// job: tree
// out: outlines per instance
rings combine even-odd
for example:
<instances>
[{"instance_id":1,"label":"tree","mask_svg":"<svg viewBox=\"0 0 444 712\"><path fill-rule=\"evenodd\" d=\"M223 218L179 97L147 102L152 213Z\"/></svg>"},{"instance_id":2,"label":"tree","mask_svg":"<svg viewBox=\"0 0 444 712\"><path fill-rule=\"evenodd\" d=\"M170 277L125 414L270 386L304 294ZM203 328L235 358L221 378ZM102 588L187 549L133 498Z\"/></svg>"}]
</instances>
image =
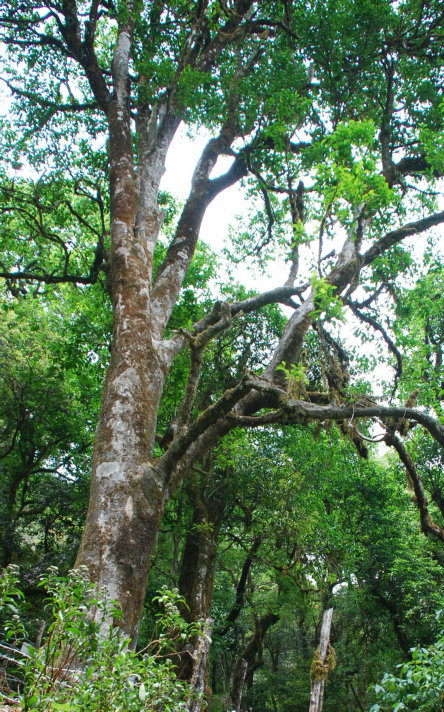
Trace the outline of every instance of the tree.
<instances>
[{"instance_id":1,"label":"tree","mask_svg":"<svg viewBox=\"0 0 444 712\"><path fill-rule=\"evenodd\" d=\"M385 674L380 684L375 686L375 692L378 700L381 704L374 704L369 712L382 712L382 710L419 710L423 712L436 710L437 712L442 709L443 697L443 653L444 649L443 630L439 628L437 641L428 648L418 647L411 650L411 660L403 665L398 665L400 672L398 677L392 674ZM437 617L438 622L442 615L442 610L438 610Z\"/></svg>"},{"instance_id":2,"label":"tree","mask_svg":"<svg viewBox=\"0 0 444 712\"><path fill-rule=\"evenodd\" d=\"M226 696L230 681L239 682L242 659L246 660L246 652L253 653L245 670L244 709L308 710L310 669L320 634L322 611L331 606L335 609L332 640L338 662L327 688L325 706L327 710L368 708L368 686L401 658L408 658L410 646L429 644L434 612L442 606L442 566L435 560L440 547L421 534L403 474L387 462L364 461L334 427L319 433L315 443L308 428L295 426L283 434L264 431L249 433L231 443L232 453L230 459L233 471L228 479L226 512L212 540L219 536L212 614L215 620L211 656L215 666L210 683L216 702ZM263 619L268 622L274 613L275 619L256 649L252 646ZM206 491L216 496L221 494L220 481L216 477ZM209 531L200 529L193 534L203 537ZM195 566L195 581L199 580L200 567ZM163 561L156 557L157 569Z\"/></svg>"},{"instance_id":3,"label":"tree","mask_svg":"<svg viewBox=\"0 0 444 712\"><path fill-rule=\"evenodd\" d=\"M0 422L1 444L0 453L1 523L0 554L2 567L18 559L25 568L42 563L41 556L49 565L55 550L63 547L67 566L72 564L86 510L91 448L94 428L90 413L100 396L100 384L97 377L97 364L91 364L85 353L81 355L82 346L78 331L81 313L74 319L67 299L50 311L28 302L3 304L0 332L0 357L2 364L2 376L0 384ZM72 352L72 340L76 340L76 353ZM83 307L87 309L87 300L83 300ZM95 328L91 323L89 328L92 333ZM71 557L65 556L71 548Z\"/></svg>"},{"instance_id":4,"label":"tree","mask_svg":"<svg viewBox=\"0 0 444 712\"><path fill-rule=\"evenodd\" d=\"M95 440L89 507L77 563L87 566L94 581L108 590L124 609L124 631L136 639L152 552L165 506L174 490L195 463L236 427L337 422L365 456L361 419L379 418L407 468L411 465L401 437L419 424L442 446L444 431L433 410L400 403L391 406L352 386L347 353L333 333L345 307L383 336L400 380L400 354L387 325L375 318L379 309L387 320L392 319L391 300L401 300L409 255L444 218L434 203L432 187L443 170L442 106L436 87L440 81L442 8L438 2L392 4L386 0L368 4L346 0L340 3L259 2L144 2L19 0L1 4L0 29L6 49L4 77L11 96L11 113L4 120L3 239L6 244L0 270L8 292L20 299L31 285L75 284L80 291L100 281L110 293L113 315L111 353ZM289 273L272 292L217 300L201 319L172 328L168 325L192 261L206 208L224 190L242 180L263 197L264 208L254 216L257 240L246 240L241 256L260 254L263 260L280 245L289 262ZM237 319L278 301L293 310L259 373L239 372L236 349L231 354L235 383L221 394L209 393L205 404L195 402L203 354L208 345ZM161 228L165 198L159 188L169 148L180 124L207 127L213 132L196 165L190 191L162 259L155 268L155 250ZM167 433L156 433L164 388L175 358L189 350L188 378ZM297 272L306 244L318 247L312 277ZM426 497L420 499L424 531L443 540L443 530L429 518ZM11 176L20 165L30 165L42 174L35 182ZM309 335L315 330L324 367L310 358ZM225 172L212 177L217 161L227 155L232 163ZM332 253L332 238L343 241Z\"/></svg>"}]
</instances>

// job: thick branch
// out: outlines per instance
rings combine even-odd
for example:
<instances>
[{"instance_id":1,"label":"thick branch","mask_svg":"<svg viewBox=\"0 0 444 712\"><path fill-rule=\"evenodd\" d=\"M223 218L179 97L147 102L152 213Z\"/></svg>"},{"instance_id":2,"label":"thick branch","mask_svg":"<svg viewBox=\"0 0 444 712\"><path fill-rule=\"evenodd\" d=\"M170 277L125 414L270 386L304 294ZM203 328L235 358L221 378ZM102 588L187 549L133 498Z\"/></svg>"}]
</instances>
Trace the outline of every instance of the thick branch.
<instances>
[{"instance_id":1,"label":"thick branch","mask_svg":"<svg viewBox=\"0 0 444 712\"><path fill-rule=\"evenodd\" d=\"M81 276L69 274L58 275L46 274L40 274L32 272L12 272L4 271L0 272L0 278L16 282L21 280L31 282L37 282L49 284L60 284L64 283L81 284L93 284L97 281L98 271L94 270L89 276Z\"/></svg>"},{"instance_id":2,"label":"thick branch","mask_svg":"<svg viewBox=\"0 0 444 712\"><path fill-rule=\"evenodd\" d=\"M242 568L241 574L237 585L235 601L231 609L226 618L225 625L218 633L218 635L222 636L232 629L232 626L241 612L244 602L245 591L249 572L262 541L262 536L256 536L248 552Z\"/></svg>"},{"instance_id":3,"label":"thick branch","mask_svg":"<svg viewBox=\"0 0 444 712\"><path fill-rule=\"evenodd\" d=\"M63 5L63 12L65 19L65 24L59 27L70 53L83 68L94 96L98 104L103 111L107 113L110 100L110 94L101 68L94 50L94 41L95 17L90 18L90 25L83 43L81 37L81 28L77 13L77 8L75 0L64 0ZM93 14L93 7L91 11Z\"/></svg>"},{"instance_id":4,"label":"thick branch","mask_svg":"<svg viewBox=\"0 0 444 712\"><path fill-rule=\"evenodd\" d=\"M404 445L394 433L388 433L384 438L387 445L394 447L405 467L408 479L412 486L415 494L415 501L420 513L421 528L424 533L440 540L444 542L444 529L433 521L428 510L428 503L422 480L410 455Z\"/></svg>"},{"instance_id":5,"label":"thick branch","mask_svg":"<svg viewBox=\"0 0 444 712\"><path fill-rule=\"evenodd\" d=\"M236 134L237 128L233 125L223 127L218 137L209 141L204 149L194 172L191 191L181 215L174 238L158 271L152 294L153 311L156 315L156 328L161 336L175 303L186 273L194 253L201 225L206 209L210 203L221 191L237 182L246 172L246 167L242 159L236 158L231 167L224 175L212 180L208 178L220 154L226 154Z\"/></svg>"},{"instance_id":6,"label":"thick branch","mask_svg":"<svg viewBox=\"0 0 444 712\"><path fill-rule=\"evenodd\" d=\"M126 23L119 27L118 35L112 62L112 69L114 84L114 88L119 109L124 112L127 108L127 104L130 90L129 77L129 61L134 29L134 23L132 2L128 2L126 13L127 17Z\"/></svg>"},{"instance_id":7,"label":"thick branch","mask_svg":"<svg viewBox=\"0 0 444 712\"><path fill-rule=\"evenodd\" d=\"M174 439L166 453L160 458L157 464L159 469L163 470L168 481L169 480L173 469L181 458L186 454L187 450L198 441L199 437L217 423L222 420L227 413L234 407L251 388L252 386L248 377L244 377L236 387L228 390L212 405L202 412L184 433L180 434Z\"/></svg>"},{"instance_id":8,"label":"thick branch","mask_svg":"<svg viewBox=\"0 0 444 712\"><path fill-rule=\"evenodd\" d=\"M364 405L358 401L350 405L319 405L301 400L288 398L285 391L264 379L249 377L247 383L251 390L256 390L261 396L261 408L275 408L275 422L286 423L306 423L311 420L357 420L363 418L379 418L384 420L388 418L403 419L408 419L418 423L428 430L434 439L444 447L444 427L433 417L421 411L401 406L394 406ZM255 415L249 419L250 424L254 426ZM236 422L237 414L229 414Z\"/></svg>"},{"instance_id":9,"label":"thick branch","mask_svg":"<svg viewBox=\"0 0 444 712\"><path fill-rule=\"evenodd\" d=\"M415 175L428 174L432 173L435 178L441 177L443 173L433 168L424 156L407 156L402 159L396 164L393 167L394 171L399 175Z\"/></svg>"},{"instance_id":10,"label":"thick branch","mask_svg":"<svg viewBox=\"0 0 444 712\"><path fill-rule=\"evenodd\" d=\"M279 621L279 613L268 612L255 619L255 632L250 638L246 646L233 669L230 694L233 700L238 698L240 703L242 692L242 688L244 680L239 679L241 674L242 664L245 660L247 664L245 679L246 684L251 684L254 672L264 664L263 655L263 641L267 632L270 627Z\"/></svg>"},{"instance_id":11,"label":"thick branch","mask_svg":"<svg viewBox=\"0 0 444 712\"><path fill-rule=\"evenodd\" d=\"M177 424L178 430L187 425L190 419L191 414L197 391L203 356L203 347L196 347L191 344L190 347L190 354L191 360L185 393L178 413Z\"/></svg>"},{"instance_id":12,"label":"thick branch","mask_svg":"<svg viewBox=\"0 0 444 712\"><path fill-rule=\"evenodd\" d=\"M205 49L200 56L197 62L197 66L200 71L205 72L212 67L223 49L239 39L247 33L248 27L240 27L243 21L253 4L252 0L237 0L233 5L229 18L222 28Z\"/></svg>"}]
</instances>

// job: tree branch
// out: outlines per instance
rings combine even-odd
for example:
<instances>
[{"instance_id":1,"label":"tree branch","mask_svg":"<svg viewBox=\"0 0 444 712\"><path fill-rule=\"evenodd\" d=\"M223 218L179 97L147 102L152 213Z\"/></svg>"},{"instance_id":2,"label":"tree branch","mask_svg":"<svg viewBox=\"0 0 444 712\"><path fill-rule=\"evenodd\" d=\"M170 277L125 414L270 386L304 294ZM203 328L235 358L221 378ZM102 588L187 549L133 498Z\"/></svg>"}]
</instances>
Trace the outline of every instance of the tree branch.
<instances>
[{"instance_id":1,"label":"tree branch","mask_svg":"<svg viewBox=\"0 0 444 712\"><path fill-rule=\"evenodd\" d=\"M91 7L89 25L86 30L85 39L82 43L81 34L81 28L77 13L76 0L63 0L63 13L65 20L65 24L59 23L59 28L71 55L83 68L94 96L100 108L107 114L111 96L104 75L94 50L94 39L97 15L97 9L95 0Z\"/></svg>"},{"instance_id":2,"label":"tree branch","mask_svg":"<svg viewBox=\"0 0 444 712\"><path fill-rule=\"evenodd\" d=\"M212 180L208 178L220 155L227 153L238 131L237 125L232 120L223 126L218 137L210 140L204 148L193 175L191 191L183 209L175 234L162 264L158 270L152 293L152 303L155 320L154 326L160 337L165 328L173 308L195 250L203 217L209 204L221 191L237 182L246 172L246 167L240 158L236 158L230 168L224 175Z\"/></svg>"},{"instance_id":3,"label":"tree branch","mask_svg":"<svg viewBox=\"0 0 444 712\"><path fill-rule=\"evenodd\" d=\"M0 79L9 89L13 95L15 95L30 99L34 103L40 106L51 109L51 113L54 114L59 111L64 113L75 112L79 112L87 110L97 109L99 105L95 102L90 102L78 103L80 102L64 103L58 104L44 98L40 95L36 93L20 89L2 77Z\"/></svg>"},{"instance_id":4,"label":"tree branch","mask_svg":"<svg viewBox=\"0 0 444 712\"><path fill-rule=\"evenodd\" d=\"M396 391L399 379L401 378L403 366L402 363L402 358L400 353L393 341L382 326L372 317L363 313L354 302L348 300L343 301L359 319L370 325L381 334L389 349L395 357L397 365L395 371L395 379L392 394L392 398Z\"/></svg>"},{"instance_id":5,"label":"tree branch","mask_svg":"<svg viewBox=\"0 0 444 712\"><path fill-rule=\"evenodd\" d=\"M223 636L232 629L232 626L241 612L244 602L245 591L248 578L248 575L259 548L262 542L262 538L259 534L255 538L249 549L243 565L241 573L236 589L236 594L235 601L230 611L226 617L224 626L220 631L216 631L219 636Z\"/></svg>"},{"instance_id":6,"label":"tree branch","mask_svg":"<svg viewBox=\"0 0 444 712\"><path fill-rule=\"evenodd\" d=\"M276 408L274 416L277 423L301 423L306 424L311 420L342 420L347 419L351 421L363 418L398 419L409 419L423 426L440 445L444 446L444 427L433 417L416 409L400 406L361 405L359 400L349 405L338 405L331 403L327 405L319 405L302 400L289 398L286 392L266 379L249 376L245 385L261 394L261 408ZM254 420L256 416L251 416L249 422L251 426L255 425ZM230 413L230 417L235 421L239 417L234 413Z\"/></svg>"},{"instance_id":7,"label":"tree branch","mask_svg":"<svg viewBox=\"0 0 444 712\"><path fill-rule=\"evenodd\" d=\"M246 299L239 302L229 303L216 302L212 310L198 322L197 321L188 333L180 332L168 341L163 342L167 347L168 359L172 360L185 346L190 338L197 339L199 344L207 343L225 330L231 324L231 320L237 315L251 313L271 304L281 303L287 306L295 307L299 306L292 302L291 297L296 295L301 298L301 292L311 286L307 284L300 287L280 287Z\"/></svg>"},{"instance_id":8,"label":"tree branch","mask_svg":"<svg viewBox=\"0 0 444 712\"><path fill-rule=\"evenodd\" d=\"M375 259L388 249L408 237L415 234L419 234L431 228L444 222L444 211L436 213L414 222L409 223L397 229L386 234L364 253L361 257L361 266L369 266Z\"/></svg>"},{"instance_id":9,"label":"tree branch","mask_svg":"<svg viewBox=\"0 0 444 712\"><path fill-rule=\"evenodd\" d=\"M248 377L244 377L235 387L226 391L216 402L203 411L189 427L186 431L180 434L174 439L166 453L158 460L158 466L164 473L169 483L173 469L177 463L187 451L199 438L202 434L219 421L233 408L252 387Z\"/></svg>"},{"instance_id":10,"label":"tree branch","mask_svg":"<svg viewBox=\"0 0 444 712\"><path fill-rule=\"evenodd\" d=\"M433 521L428 510L428 503L422 480L409 453L404 445L394 433L388 432L384 439L388 446L392 446L397 452L401 461L406 469L407 477L414 490L415 495L414 499L420 513L421 530L427 535L444 542L444 529Z\"/></svg>"}]
</instances>

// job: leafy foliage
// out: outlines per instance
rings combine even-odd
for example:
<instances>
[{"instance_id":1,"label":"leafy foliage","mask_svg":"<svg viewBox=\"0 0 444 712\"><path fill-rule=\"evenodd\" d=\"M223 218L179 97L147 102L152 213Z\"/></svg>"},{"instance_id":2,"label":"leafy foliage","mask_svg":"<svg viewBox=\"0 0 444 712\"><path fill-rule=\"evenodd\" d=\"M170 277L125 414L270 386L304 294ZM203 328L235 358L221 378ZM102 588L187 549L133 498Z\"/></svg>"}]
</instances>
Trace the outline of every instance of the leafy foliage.
<instances>
[{"instance_id":1,"label":"leafy foliage","mask_svg":"<svg viewBox=\"0 0 444 712\"><path fill-rule=\"evenodd\" d=\"M444 630L440 629L436 642L431 647L416 647L411 649L411 661L398 666L399 675L386 673L381 681L374 689L378 702L372 706L370 712L380 712L384 711L397 712L411 710L417 712L438 712L442 709L444 680ZM442 622L442 610L436 613L437 620Z\"/></svg>"},{"instance_id":2,"label":"leafy foliage","mask_svg":"<svg viewBox=\"0 0 444 712\"><path fill-rule=\"evenodd\" d=\"M128 649L128 642L117 625L122 615L116 603L103 593L99 595L84 569L71 570L67 578L61 578L54 567L39 582L46 592L49 623L44 641L40 647L35 647L28 642L20 651L10 645L13 641L26 641L26 631L17 612L22 594L18 586L18 572L16 567L8 567L0 580L0 613L5 623L6 641L0 644L0 655L19 672L21 693L8 692L9 701L19 704L28 712L75 712L79 711L106 712L125 710L175 712L186 707L187 687L177 680L171 659L164 654L171 649L171 635L187 636L196 632L196 627L186 625L179 616L177 593L164 591L158 598L164 610L157 620L159 636L148 645L143 654L138 654Z\"/></svg>"}]
</instances>

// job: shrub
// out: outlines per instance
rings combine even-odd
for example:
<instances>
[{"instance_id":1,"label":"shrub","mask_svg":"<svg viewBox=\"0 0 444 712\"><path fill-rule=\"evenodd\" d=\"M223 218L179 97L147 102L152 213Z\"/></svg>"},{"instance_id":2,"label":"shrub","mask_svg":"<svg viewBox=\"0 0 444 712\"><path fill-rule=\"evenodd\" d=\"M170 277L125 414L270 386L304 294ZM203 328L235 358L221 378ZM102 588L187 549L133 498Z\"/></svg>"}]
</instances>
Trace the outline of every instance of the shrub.
<instances>
[{"instance_id":1,"label":"shrub","mask_svg":"<svg viewBox=\"0 0 444 712\"><path fill-rule=\"evenodd\" d=\"M124 637L120 628L112 623L123 616L116 602L109 599L104 591L99 594L83 568L72 570L66 578L59 577L56 568L50 568L39 584L44 587L48 595L47 604L49 623L42 645L38 648L30 644L20 616L20 608L23 596L18 585L18 568L12 566L7 568L0 579L0 614L5 632L0 649L6 672L0 694L8 703L16 703L25 712L177 712L186 707L187 686L176 678L170 653L173 645L172 638L197 634L196 626L189 626L180 617L177 605L179 601L177 592L164 590L157 598L164 611L158 618L155 636L141 654L129 650L129 640Z\"/></svg>"},{"instance_id":2,"label":"shrub","mask_svg":"<svg viewBox=\"0 0 444 712\"><path fill-rule=\"evenodd\" d=\"M437 642L428 648L416 647L411 650L412 657L411 661L398 666L399 676L385 674L381 681L374 689L378 702L372 706L370 712L441 712L444 708L444 627L439 632ZM444 611L440 610L436 615L438 622L444 622Z\"/></svg>"}]
</instances>

